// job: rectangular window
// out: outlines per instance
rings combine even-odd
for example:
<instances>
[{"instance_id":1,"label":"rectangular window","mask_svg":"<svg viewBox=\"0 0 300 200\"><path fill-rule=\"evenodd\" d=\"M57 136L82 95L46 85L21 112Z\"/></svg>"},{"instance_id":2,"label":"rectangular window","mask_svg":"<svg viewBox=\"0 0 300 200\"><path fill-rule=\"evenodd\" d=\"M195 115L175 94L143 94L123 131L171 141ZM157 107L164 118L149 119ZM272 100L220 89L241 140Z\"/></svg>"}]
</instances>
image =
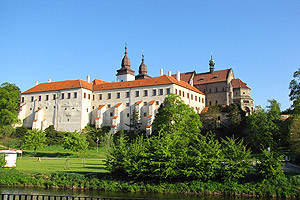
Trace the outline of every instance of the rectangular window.
<instances>
[{"instance_id":1,"label":"rectangular window","mask_svg":"<svg viewBox=\"0 0 300 200\"><path fill-rule=\"evenodd\" d=\"M159 101L156 101L156 105L159 105Z\"/></svg>"},{"instance_id":2,"label":"rectangular window","mask_svg":"<svg viewBox=\"0 0 300 200\"><path fill-rule=\"evenodd\" d=\"M111 99L111 93L108 93L108 99Z\"/></svg>"},{"instance_id":3,"label":"rectangular window","mask_svg":"<svg viewBox=\"0 0 300 200\"><path fill-rule=\"evenodd\" d=\"M182 95L184 98L185 94L184 96L184 91L182 91Z\"/></svg>"},{"instance_id":4,"label":"rectangular window","mask_svg":"<svg viewBox=\"0 0 300 200\"><path fill-rule=\"evenodd\" d=\"M84 98L86 98L86 93L84 93Z\"/></svg>"},{"instance_id":5,"label":"rectangular window","mask_svg":"<svg viewBox=\"0 0 300 200\"><path fill-rule=\"evenodd\" d=\"M134 96L139 97L139 91L136 91L136 95Z\"/></svg>"},{"instance_id":6,"label":"rectangular window","mask_svg":"<svg viewBox=\"0 0 300 200\"><path fill-rule=\"evenodd\" d=\"M144 106L147 106L147 102L144 102Z\"/></svg>"},{"instance_id":7,"label":"rectangular window","mask_svg":"<svg viewBox=\"0 0 300 200\"><path fill-rule=\"evenodd\" d=\"M166 94L170 94L170 88L167 88L166 93Z\"/></svg>"},{"instance_id":8,"label":"rectangular window","mask_svg":"<svg viewBox=\"0 0 300 200\"><path fill-rule=\"evenodd\" d=\"M129 115L131 114L127 113L127 117L131 116Z\"/></svg>"},{"instance_id":9,"label":"rectangular window","mask_svg":"<svg viewBox=\"0 0 300 200\"><path fill-rule=\"evenodd\" d=\"M41 101L41 96L40 97L39 95L38 100Z\"/></svg>"},{"instance_id":10,"label":"rectangular window","mask_svg":"<svg viewBox=\"0 0 300 200\"><path fill-rule=\"evenodd\" d=\"M77 98L77 92L74 92L74 98Z\"/></svg>"},{"instance_id":11,"label":"rectangular window","mask_svg":"<svg viewBox=\"0 0 300 200\"><path fill-rule=\"evenodd\" d=\"M102 94L99 94L99 100L102 100Z\"/></svg>"},{"instance_id":12,"label":"rectangular window","mask_svg":"<svg viewBox=\"0 0 300 200\"><path fill-rule=\"evenodd\" d=\"M71 97L71 93L68 93L68 97L66 98L70 99Z\"/></svg>"},{"instance_id":13,"label":"rectangular window","mask_svg":"<svg viewBox=\"0 0 300 200\"><path fill-rule=\"evenodd\" d=\"M53 94L53 100L57 99L56 98L56 94Z\"/></svg>"},{"instance_id":14,"label":"rectangular window","mask_svg":"<svg viewBox=\"0 0 300 200\"><path fill-rule=\"evenodd\" d=\"M61 94L61 99L64 99L64 93Z\"/></svg>"},{"instance_id":15,"label":"rectangular window","mask_svg":"<svg viewBox=\"0 0 300 200\"><path fill-rule=\"evenodd\" d=\"M88 99L92 98L91 97L89 93L88 95Z\"/></svg>"},{"instance_id":16,"label":"rectangular window","mask_svg":"<svg viewBox=\"0 0 300 200\"><path fill-rule=\"evenodd\" d=\"M193 100L193 94L191 94L191 100Z\"/></svg>"},{"instance_id":17,"label":"rectangular window","mask_svg":"<svg viewBox=\"0 0 300 200\"><path fill-rule=\"evenodd\" d=\"M144 90L144 96L148 96L148 90Z\"/></svg>"},{"instance_id":18,"label":"rectangular window","mask_svg":"<svg viewBox=\"0 0 300 200\"><path fill-rule=\"evenodd\" d=\"M195 101L197 101L197 96L195 96Z\"/></svg>"},{"instance_id":19,"label":"rectangular window","mask_svg":"<svg viewBox=\"0 0 300 200\"><path fill-rule=\"evenodd\" d=\"M126 103L126 107L129 107L129 103Z\"/></svg>"},{"instance_id":20,"label":"rectangular window","mask_svg":"<svg viewBox=\"0 0 300 200\"><path fill-rule=\"evenodd\" d=\"M31 102L35 101L34 100L34 97L32 95L31 97Z\"/></svg>"},{"instance_id":21,"label":"rectangular window","mask_svg":"<svg viewBox=\"0 0 300 200\"><path fill-rule=\"evenodd\" d=\"M106 106L109 108L111 108L111 105L109 104Z\"/></svg>"},{"instance_id":22,"label":"rectangular window","mask_svg":"<svg viewBox=\"0 0 300 200\"><path fill-rule=\"evenodd\" d=\"M179 96L181 96L181 90L179 90Z\"/></svg>"},{"instance_id":23,"label":"rectangular window","mask_svg":"<svg viewBox=\"0 0 300 200\"><path fill-rule=\"evenodd\" d=\"M157 93L156 89L153 89L152 94L152 96L156 96L157 94Z\"/></svg>"},{"instance_id":24,"label":"rectangular window","mask_svg":"<svg viewBox=\"0 0 300 200\"><path fill-rule=\"evenodd\" d=\"M189 98L189 93L187 93L187 98Z\"/></svg>"},{"instance_id":25,"label":"rectangular window","mask_svg":"<svg viewBox=\"0 0 300 200\"><path fill-rule=\"evenodd\" d=\"M177 94L177 89L175 89L175 94Z\"/></svg>"},{"instance_id":26,"label":"rectangular window","mask_svg":"<svg viewBox=\"0 0 300 200\"><path fill-rule=\"evenodd\" d=\"M126 92L126 98L129 98L130 96L130 92Z\"/></svg>"},{"instance_id":27,"label":"rectangular window","mask_svg":"<svg viewBox=\"0 0 300 200\"><path fill-rule=\"evenodd\" d=\"M117 95L117 99L121 98L120 97L120 93L118 91Z\"/></svg>"},{"instance_id":28,"label":"rectangular window","mask_svg":"<svg viewBox=\"0 0 300 200\"><path fill-rule=\"evenodd\" d=\"M148 114L144 113L144 117L148 116L146 115Z\"/></svg>"},{"instance_id":29,"label":"rectangular window","mask_svg":"<svg viewBox=\"0 0 300 200\"><path fill-rule=\"evenodd\" d=\"M199 97L199 102L201 102L201 97Z\"/></svg>"},{"instance_id":30,"label":"rectangular window","mask_svg":"<svg viewBox=\"0 0 300 200\"><path fill-rule=\"evenodd\" d=\"M24 103L24 97L22 97L21 100L22 103Z\"/></svg>"},{"instance_id":31,"label":"rectangular window","mask_svg":"<svg viewBox=\"0 0 300 200\"><path fill-rule=\"evenodd\" d=\"M93 102L95 99L95 95L93 95L93 100L92 98Z\"/></svg>"},{"instance_id":32,"label":"rectangular window","mask_svg":"<svg viewBox=\"0 0 300 200\"><path fill-rule=\"evenodd\" d=\"M163 89L159 89L159 95L163 95Z\"/></svg>"},{"instance_id":33,"label":"rectangular window","mask_svg":"<svg viewBox=\"0 0 300 200\"><path fill-rule=\"evenodd\" d=\"M50 100L49 99L49 95L46 95L46 101Z\"/></svg>"},{"instance_id":34,"label":"rectangular window","mask_svg":"<svg viewBox=\"0 0 300 200\"><path fill-rule=\"evenodd\" d=\"M202 98L202 103L204 103L204 98Z\"/></svg>"},{"instance_id":35,"label":"rectangular window","mask_svg":"<svg viewBox=\"0 0 300 200\"><path fill-rule=\"evenodd\" d=\"M110 116L112 117L113 116L113 112L110 112Z\"/></svg>"}]
</instances>

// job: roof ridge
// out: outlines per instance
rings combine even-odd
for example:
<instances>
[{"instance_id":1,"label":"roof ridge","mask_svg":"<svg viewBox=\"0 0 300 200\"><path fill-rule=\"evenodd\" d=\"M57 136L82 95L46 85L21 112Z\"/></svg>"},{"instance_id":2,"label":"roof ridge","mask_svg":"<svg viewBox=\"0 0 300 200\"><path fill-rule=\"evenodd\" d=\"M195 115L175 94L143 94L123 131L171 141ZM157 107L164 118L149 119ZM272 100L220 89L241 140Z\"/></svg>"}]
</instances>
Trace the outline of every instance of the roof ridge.
<instances>
[{"instance_id":1,"label":"roof ridge","mask_svg":"<svg viewBox=\"0 0 300 200\"><path fill-rule=\"evenodd\" d=\"M174 83L170 78L168 75L163 75L165 76L173 83ZM177 79L176 80L179 82ZM172 76L172 78L173 78L173 77Z\"/></svg>"}]
</instances>

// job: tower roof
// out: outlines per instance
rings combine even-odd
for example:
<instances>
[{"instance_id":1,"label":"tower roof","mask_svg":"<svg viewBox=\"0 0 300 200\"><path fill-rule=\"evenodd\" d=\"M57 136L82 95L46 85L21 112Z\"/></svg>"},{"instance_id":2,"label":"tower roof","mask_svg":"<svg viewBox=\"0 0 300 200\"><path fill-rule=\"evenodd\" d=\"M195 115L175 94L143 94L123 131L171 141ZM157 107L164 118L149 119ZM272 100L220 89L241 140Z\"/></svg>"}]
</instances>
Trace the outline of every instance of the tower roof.
<instances>
[{"instance_id":1,"label":"tower roof","mask_svg":"<svg viewBox=\"0 0 300 200\"><path fill-rule=\"evenodd\" d=\"M139 67L139 73L136 77L136 81L138 79L142 79L151 78L147 73L147 67L145 63L144 62L144 52L142 55L142 62Z\"/></svg>"},{"instance_id":2,"label":"tower roof","mask_svg":"<svg viewBox=\"0 0 300 200\"><path fill-rule=\"evenodd\" d=\"M119 75L130 74L134 75L134 71L130 68L130 60L127 55L127 47L125 44L125 54L122 60L121 65L121 69L117 70L118 74L117 72L117 76Z\"/></svg>"}]
</instances>

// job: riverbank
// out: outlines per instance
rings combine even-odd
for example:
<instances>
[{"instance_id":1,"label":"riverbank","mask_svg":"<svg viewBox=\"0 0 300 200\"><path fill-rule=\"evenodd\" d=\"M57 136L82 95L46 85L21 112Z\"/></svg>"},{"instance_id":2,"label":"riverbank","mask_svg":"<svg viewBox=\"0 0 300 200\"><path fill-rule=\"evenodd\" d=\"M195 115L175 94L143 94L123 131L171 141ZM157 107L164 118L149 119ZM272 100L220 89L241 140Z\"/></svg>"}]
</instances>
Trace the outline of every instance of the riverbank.
<instances>
[{"instance_id":1,"label":"riverbank","mask_svg":"<svg viewBox=\"0 0 300 200\"><path fill-rule=\"evenodd\" d=\"M47 174L37 173L21 173L14 169L0 169L0 186L21 187L60 188L78 190L90 190L113 191L132 192L155 193L187 194L208 195L235 196L270 197L284 198L293 197L300 197L300 176L283 177L275 180L265 180L258 182L244 181L239 183L234 181L227 181L223 182L213 181L209 181L205 182L197 180L178 182L156 182L133 181L117 179L112 178L108 173L94 173L82 174L67 172L51 173Z\"/></svg>"}]
</instances>

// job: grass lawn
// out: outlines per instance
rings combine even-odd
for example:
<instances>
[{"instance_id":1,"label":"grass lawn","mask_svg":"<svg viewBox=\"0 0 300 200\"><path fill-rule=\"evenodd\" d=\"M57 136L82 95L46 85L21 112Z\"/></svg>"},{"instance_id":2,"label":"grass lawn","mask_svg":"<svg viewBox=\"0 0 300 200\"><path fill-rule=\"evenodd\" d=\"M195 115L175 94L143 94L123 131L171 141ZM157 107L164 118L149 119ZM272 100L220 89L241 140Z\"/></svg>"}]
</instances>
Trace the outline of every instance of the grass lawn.
<instances>
[{"instance_id":1,"label":"grass lawn","mask_svg":"<svg viewBox=\"0 0 300 200\"><path fill-rule=\"evenodd\" d=\"M36 173L43 173L64 172L86 173L104 173L108 172L106 169L105 162L102 160L90 159L86 159L86 163L84 167L82 164L82 159L80 158L69 158L68 160L68 164L69 168L65 170L66 162L66 158L41 158L41 162L37 162L37 158L31 158L23 157L22 159L18 158L17 162L17 166L16 169L21 172Z\"/></svg>"}]
</instances>

